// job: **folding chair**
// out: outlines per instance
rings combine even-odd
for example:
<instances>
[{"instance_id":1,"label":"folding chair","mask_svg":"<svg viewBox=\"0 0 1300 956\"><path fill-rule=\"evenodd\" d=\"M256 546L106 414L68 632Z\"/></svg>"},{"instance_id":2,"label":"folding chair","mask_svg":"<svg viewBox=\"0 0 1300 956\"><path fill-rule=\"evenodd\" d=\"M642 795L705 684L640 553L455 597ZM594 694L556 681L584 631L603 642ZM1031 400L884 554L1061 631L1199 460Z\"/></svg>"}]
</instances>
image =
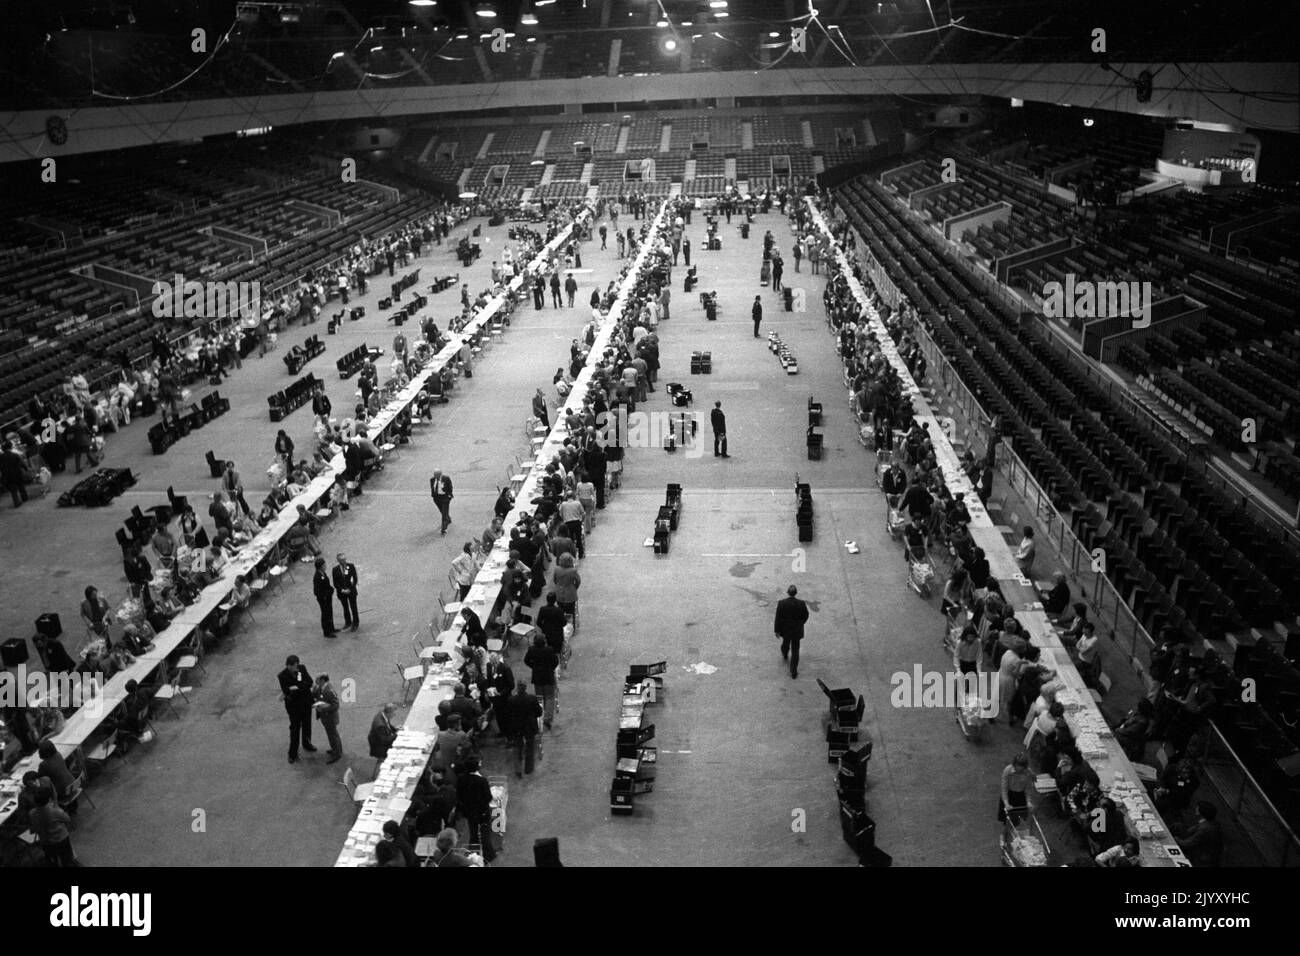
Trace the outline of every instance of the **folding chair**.
<instances>
[{"instance_id":1,"label":"folding chair","mask_svg":"<svg viewBox=\"0 0 1300 956\"><path fill-rule=\"evenodd\" d=\"M159 687L152 698L155 703L161 702L166 703L168 707L179 720L179 714L175 713L174 701L177 695L185 699L186 703L189 703L189 699L180 681L182 672L178 671L177 675L169 682Z\"/></svg>"},{"instance_id":2,"label":"folding chair","mask_svg":"<svg viewBox=\"0 0 1300 956\"><path fill-rule=\"evenodd\" d=\"M397 661L396 667L403 681L403 704L408 701L412 684L418 688L423 682L425 674L425 667L421 662L413 665L404 665Z\"/></svg>"},{"instance_id":3,"label":"folding chair","mask_svg":"<svg viewBox=\"0 0 1300 956\"><path fill-rule=\"evenodd\" d=\"M197 668L206 674L206 669L202 662L203 648L201 633L196 630L189 644L182 647L184 652L176 662L178 673L177 678L178 684L187 672Z\"/></svg>"},{"instance_id":4,"label":"folding chair","mask_svg":"<svg viewBox=\"0 0 1300 956\"><path fill-rule=\"evenodd\" d=\"M374 783L357 783L355 772L350 766L345 771L341 782L355 804L362 804L369 800L374 788Z\"/></svg>"}]
</instances>

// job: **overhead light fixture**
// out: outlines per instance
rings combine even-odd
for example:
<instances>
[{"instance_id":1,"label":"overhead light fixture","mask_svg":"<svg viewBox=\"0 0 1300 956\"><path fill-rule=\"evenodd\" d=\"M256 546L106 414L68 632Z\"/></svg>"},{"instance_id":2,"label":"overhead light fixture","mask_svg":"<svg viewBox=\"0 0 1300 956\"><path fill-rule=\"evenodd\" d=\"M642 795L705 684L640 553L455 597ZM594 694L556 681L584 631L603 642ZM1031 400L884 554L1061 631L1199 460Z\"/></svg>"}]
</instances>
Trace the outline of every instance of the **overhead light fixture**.
<instances>
[{"instance_id":1,"label":"overhead light fixture","mask_svg":"<svg viewBox=\"0 0 1300 956\"><path fill-rule=\"evenodd\" d=\"M525 43L532 43L536 42L537 38L533 36L529 36L525 38Z\"/></svg>"},{"instance_id":2,"label":"overhead light fixture","mask_svg":"<svg viewBox=\"0 0 1300 956\"><path fill-rule=\"evenodd\" d=\"M556 0L535 0L535 5L539 7L546 6L553 4Z\"/></svg>"},{"instance_id":3,"label":"overhead light fixture","mask_svg":"<svg viewBox=\"0 0 1300 956\"><path fill-rule=\"evenodd\" d=\"M489 3L480 3L475 7L475 12L477 16L488 19L495 19L498 15L497 11L493 5Z\"/></svg>"},{"instance_id":4,"label":"overhead light fixture","mask_svg":"<svg viewBox=\"0 0 1300 956\"><path fill-rule=\"evenodd\" d=\"M459 32L455 37L456 40L466 40L469 36L467 32Z\"/></svg>"},{"instance_id":5,"label":"overhead light fixture","mask_svg":"<svg viewBox=\"0 0 1300 956\"><path fill-rule=\"evenodd\" d=\"M724 18L729 17L729 12L725 10L718 10L713 13L716 18Z\"/></svg>"},{"instance_id":6,"label":"overhead light fixture","mask_svg":"<svg viewBox=\"0 0 1300 956\"><path fill-rule=\"evenodd\" d=\"M420 7L425 7L436 6L437 0L409 0L409 5Z\"/></svg>"},{"instance_id":7,"label":"overhead light fixture","mask_svg":"<svg viewBox=\"0 0 1300 956\"><path fill-rule=\"evenodd\" d=\"M302 7L298 6L281 6L277 11L281 23L297 23L301 21L302 15Z\"/></svg>"},{"instance_id":8,"label":"overhead light fixture","mask_svg":"<svg viewBox=\"0 0 1300 956\"><path fill-rule=\"evenodd\" d=\"M656 23L657 27L663 28L669 26L669 21L665 19L661 19Z\"/></svg>"},{"instance_id":9,"label":"overhead light fixture","mask_svg":"<svg viewBox=\"0 0 1300 956\"><path fill-rule=\"evenodd\" d=\"M545 165L545 161L541 159L535 159L530 162L530 166Z\"/></svg>"},{"instance_id":10,"label":"overhead light fixture","mask_svg":"<svg viewBox=\"0 0 1300 956\"><path fill-rule=\"evenodd\" d=\"M521 14L520 21L519 20L521 26L534 26L538 25L539 21L535 13L528 11Z\"/></svg>"},{"instance_id":11,"label":"overhead light fixture","mask_svg":"<svg viewBox=\"0 0 1300 956\"><path fill-rule=\"evenodd\" d=\"M709 5L711 9L725 9L728 5L728 0L710 0Z\"/></svg>"},{"instance_id":12,"label":"overhead light fixture","mask_svg":"<svg viewBox=\"0 0 1300 956\"><path fill-rule=\"evenodd\" d=\"M459 194L459 198L462 200L471 200L477 197L478 193L470 191L466 191Z\"/></svg>"},{"instance_id":13,"label":"overhead light fixture","mask_svg":"<svg viewBox=\"0 0 1300 956\"><path fill-rule=\"evenodd\" d=\"M1086 127L1091 127L1095 124L1093 118L1089 117L1083 119L1083 125Z\"/></svg>"},{"instance_id":14,"label":"overhead light fixture","mask_svg":"<svg viewBox=\"0 0 1300 956\"><path fill-rule=\"evenodd\" d=\"M771 31L768 35L769 39L770 38L776 39L780 37L780 33L776 31Z\"/></svg>"},{"instance_id":15,"label":"overhead light fixture","mask_svg":"<svg viewBox=\"0 0 1300 956\"><path fill-rule=\"evenodd\" d=\"M663 46L667 52L674 52L677 48L677 44L676 40L670 37L664 41Z\"/></svg>"},{"instance_id":16,"label":"overhead light fixture","mask_svg":"<svg viewBox=\"0 0 1300 956\"><path fill-rule=\"evenodd\" d=\"M693 25L693 21L683 21L682 26L687 27L688 27Z\"/></svg>"}]
</instances>

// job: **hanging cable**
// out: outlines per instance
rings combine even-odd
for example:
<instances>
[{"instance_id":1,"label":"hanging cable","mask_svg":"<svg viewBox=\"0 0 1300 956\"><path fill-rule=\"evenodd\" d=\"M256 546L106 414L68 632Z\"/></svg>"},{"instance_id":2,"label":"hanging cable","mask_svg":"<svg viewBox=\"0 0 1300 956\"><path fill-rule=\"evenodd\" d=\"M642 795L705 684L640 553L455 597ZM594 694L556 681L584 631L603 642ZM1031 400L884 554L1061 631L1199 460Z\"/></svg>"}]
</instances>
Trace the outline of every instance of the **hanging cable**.
<instances>
[{"instance_id":1,"label":"hanging cable","mask_svg":"<svg viewBox=\"0 0 1300 956\"><path fill-rule=\"evenodd\" d=\"M128 102L153 98L169 92L183 85L211 64L216 55L226 44L239 21L236 19L222 36L207 58L186 76L174 83L152 93L133 95L118 95L101 92L95 88L93 56L93 34L88 35L88 43L90 47L91 79L91 94L96 97L121 102Z\"/></svg>"}]
</instances>

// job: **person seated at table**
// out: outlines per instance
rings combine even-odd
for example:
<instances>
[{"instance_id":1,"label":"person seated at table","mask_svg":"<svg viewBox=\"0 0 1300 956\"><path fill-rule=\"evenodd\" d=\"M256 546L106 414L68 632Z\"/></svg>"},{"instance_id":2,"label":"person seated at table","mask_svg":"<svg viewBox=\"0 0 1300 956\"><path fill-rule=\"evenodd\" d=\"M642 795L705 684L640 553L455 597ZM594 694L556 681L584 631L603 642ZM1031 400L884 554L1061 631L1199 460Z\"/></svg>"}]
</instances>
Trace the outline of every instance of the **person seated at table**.
<instances>
[{"instance_id":1,"label":"person seated at table","mask_svg":"<svg viewBox=\"0 0 1300 956\"><path fill-rule=\"evenodd\" d=\"M435 725L439 731L445 731L448 729L447 718L450 714L450 699L442 699L438 705L438 713L434 719Z\"/></svg>"},{"instance_id":2,"label":"person seated at table","mask_svg":"<svg viewBox=\"0 0 1300 956\"><path fill-rule=\"evenodd\" d=\"M39 793L44 792L54 795L54 786L50 778L43 776L36 771L27 771L22 778L22 787L17 795L18 803L13 819L26 822L29 812L37 806L37 797Z\"/></svg>"},{"instance_id":3,"label":"person seated at table","mask_svg":"<svg viewBox=\"0 0 1300 956\"><path fill-rule=\"evenodd\" d=\"M1223 834L1217 822L1217 807L1208 801L1202 800L1196 804L1197 821L1189 828L1178 827L1174 835L1193 866L1199 868L1216 868L1222 865L1223 847Z\"/></svg>"},{"instance_id":4,"label":"person seated at table","mask_svg":"<svg viewBox=\"0 0 1300 956\"><path fill-rule=\"evenodd\" d=\"M436 840L436 848L429 865L435 867L470 867L474 865L468 852L458 846L459 834L457 830L447 827L438 833Z\"/></svg>"},{"instance_id":5,"label":"person seated at table","mask_svg":"<svg viewBox=\"0 0 1300 956\"><path fill-rule=\"evenodd\" d=\"M133 622L125 625L121 642L132 655L139 657L148 651L153 645L154 632L151 626L146 622L140 623Z\"/></svg>"},{"instance_id":6,"label":"person seated at table","mask_svg":"<svg viewBox=\"0 0 1300 956\"><path fill-rule=\"evenodd\" d=\"M1079 784L1089 783L1095 786L1100 785L1096 772L1085 762L1077 749L1072 745L1059 754L1053 776L1057 784L1058 793L1067 797Z\"/></svg>"},{"instance_id":7,"label":"person seated at table","mask_svg":"<svg viewBox=\"0 0 1300 956\"><path fill-rule=\"evenodd\" d=\"M1133 837L1127 837L1123 841L1100 852L1093 858L1098 867L1128 868L1141 866L1140 853L1140 841Z\"/></svg>"},{"instance_id":8,"label":"person seated at table","mask_svg":"<svg viewBox=\"0 0 1300 956\"><path fill-rule=\"evenodd\" d=\"M52 785L54 794L59 804L71 815L76 816L78 800L68 800L76 788L79 779L71 772L66 761L52 740L46 738L38 744L38 753L40 761L36 770L40 777L48 778Z\"/></svg>"},{"instance_id":9,"label":"person seated at table","mask_svg":"<svg viewBox=\"0 0 1300 956\"><path fill-rule=\"evenodd\" d=\"M347 486L346 478L342 475L337 475L330 487L329 496L329 505L332 515L336 515L340 511L350 510L350 496Z\"/></svg>"},{"instance_id":10,"label":"person seated at table","mask_svg":"<svg viewBox=\"0 0 1300 956\"><path fill-rule=\"evenodd\" d=\"M142 688L136 680L129 680L125 686L127 694L105 722L110 732L117 732L119 746L126 747L140 739L145 733L148 727L152 709L153 689Z\"/></svg>"},{"instance_id":11,"label":"person seated at table","mask_svg":"<svg viewBox=\"0 0 1300 956\"><path fill-rule=\"evenodd\" d=\"M451 710L452 716L460 715L462 728L472 735L480 728L483 709L481 704L468 695L466 685L458 682L453 689L453 696L451 700ZM472 656L467 659L467 666L472 665L471 673L478 675L478 665L476 659Z\"/></svg>"},{"instance_id":12,"label":"person seated at table","mask_svg":"<svg viewBox=\"0 0 1300 956\"><path fill-rule=\"evenodd\" d=\"M285 546L290 554L301 554L303 562L310 561L321 556L322 552L319 543L314 534L315 522L312 516L307 514L304 506L298 505L298 511L299 517L286 533L285 539Z\"/></svg>"},{"instance_id":13,"label":"person seated at table","mask_svg":"<svg viewBox=\"0 0 1300 956\"><path fill-rule=\"evenodd\" d=\"M1043 604L1043 610L1050 617L1060 617L1069 605L1070 591L1065 574L1060 571L1053 573L1053 586L1048 590L1039 590L1038 595Z\"/></svg>"},{"instance_id":14,"label":"person seated at table","mask_svg":"<svg viewBox=\"0 0 1300 956\"><path fill-rule=\"evenodd\" d=\"M414 850L409 840L403 832L400 824L393 820L388 820L383 823L380 845L387 844L397 850L400 858L406 867L417 867L418 863Z\"/></svg>"},{"instance_id":15,"label":"person seated at table","mask_svg":"<svg viewBox=\"0 0 1300 956\"><path fill-rule=\"evenodd\" d=\"M399 848L392 842L381 838L374 850L375 856L374 867L404 867L409 866Z\"/></svg>"}]
</instances>

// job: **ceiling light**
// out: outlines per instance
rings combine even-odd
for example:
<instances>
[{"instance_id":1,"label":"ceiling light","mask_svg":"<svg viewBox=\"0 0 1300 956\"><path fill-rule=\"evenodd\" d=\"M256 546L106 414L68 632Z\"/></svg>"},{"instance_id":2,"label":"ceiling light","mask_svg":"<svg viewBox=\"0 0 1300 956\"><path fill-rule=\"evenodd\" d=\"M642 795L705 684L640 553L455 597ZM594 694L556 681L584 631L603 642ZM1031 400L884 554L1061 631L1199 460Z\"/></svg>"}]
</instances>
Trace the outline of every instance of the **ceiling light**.
<instances>
[{"instance_id":1,"label":"ceiling light","mask_svg":"<svg viewBox=\"0 0 1300 956\"><path fill-rule=\"evenodd\" d=\"M490 3L480 3L476 6L475 11L477 16L490 19L495 18L499 15L496 10Z\"/></svg>"},{"instance_id":2,"label":"ceiling light","mask_svg":"<svg viewBox=\"0 0 1300 956\"><path fill-rule=\"evenodd\" d=\"M771 31L768 35L769 38L775 39L780 37L780 33L776 31Z\"/></svg>"},{"instance_id":3,"label":"ceiling light","mask_svg":"<svg viewBox=\"0 0 1300 956\"><path fill-rule=\"evenodd\" d=\"M547 6L553 4L556 0L535 0L535 5L539 7L543 6Z\"/></svg>"},{"instance_id":4,"label":"ceiling light","mask_svg":"<svg viewBox=\"0 0 1300 956\"><path fill-rule=\"evenodd\" d=\"M409 0L409 4L418 7L427 7L436 5L436 0Z\"/></svg>"},{"instance_id":5,"label":"ceiling light","mask_svg":"<svg viewBox=\"0 0 1300 956\"><path fill-rule=\"evenodd\" d=\"M675 51L677 48L677 43L675 39L671 38L665 40L663 46L666 51L671 52Z\"/></svg>"},{"instance_id":6,"label":"ceiling light","mask_svg":"<svg viewBox=\"0 0 1300 956\"><path fill-rule=\"evenodd\" d=\"M532 36L525 37L525 42L532 43L536 42L536 37Z\"/></svg>"},{"instance_id":7,"label":"ceiling light","mask_svg":"<svg viewBox=\"0 0 1300 956\"><path fill-rule=\"evenodd\" d=\"M724 18L729 17L729 12L725 10L719 10L714 12L714 16L717 18Z\"/></svg>"},{"instance_id":8,"label":"ceiling light","mask_svg":"<svg viewBox=\"0 0 1300 956\"><path fill-rule=\"evenodd\" d=\"M661 28L669 26L669 22L665 19L660 19L656 25Z\"/></svg>"},{"instance_id":9,"label":"ceiling light","mask_svg":"<svg viewBox=\"0 0 1300 956\"><path fill-rule=\"evenodd\" d=\"M475 192L470 191L466 191L459 194L459 198L463 200L470 200L476 198L478 194Z\"/></svg>"},{"instance_id":10,"label":"ceiling light","mask_svg":"<svg viewBox=\"0 0 1300 956\"><path fill-rule=\"evenodd\" d=\"M520 18L520 25L527 26L533 26L538 25L539 21L535 13L529 11L522 14Z\"/></svg>"},{"instance_id":11,"label":"ceiling light","mask_svg":"<svg viewBox=\"0 0 1300 956\"><path fill-rule=\"evenodd\" d=\"M728 0L710 0L709 5L711 9L725 9L728 5Z\"/></svg>"},{"instance_id":12,"label":"ceiling light","mask_svg":"<svg viewBox=\"0 0 1300 956\"><path fill-rule=\"evenodd\" d=\"M688 27L693 25L693 21L683 21L682 26L687 27Z\"/></svg>"}]
</instances>

